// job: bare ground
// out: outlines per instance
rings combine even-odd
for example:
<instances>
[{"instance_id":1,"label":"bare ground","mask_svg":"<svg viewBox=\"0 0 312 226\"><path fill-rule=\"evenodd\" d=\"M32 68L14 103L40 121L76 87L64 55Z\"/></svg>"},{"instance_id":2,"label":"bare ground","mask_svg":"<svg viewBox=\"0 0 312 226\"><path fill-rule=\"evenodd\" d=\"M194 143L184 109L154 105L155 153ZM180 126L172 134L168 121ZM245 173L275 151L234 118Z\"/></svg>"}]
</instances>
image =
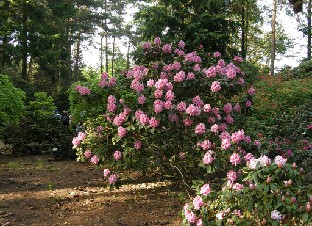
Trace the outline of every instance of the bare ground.
<instances>
[{"instance_id":1,"label":"bare ground","mask_svg":"<svg viewBox=\"0 0 312 226\"><path fill-rule=\"evenodd\" d=\"M102 171L86 163L79 163L75 161L54 161L49 155L24 156L0 155L0 225L4 226L15 225L83 225L123 226L146 225L181 225L181 218L179 214L182 208L184 199L182 190L169 181L155 177L140 178L134 173L124 176L124 181L128 182L118 190L109 191L102 178Z\"/></svg>"}]
</instances>

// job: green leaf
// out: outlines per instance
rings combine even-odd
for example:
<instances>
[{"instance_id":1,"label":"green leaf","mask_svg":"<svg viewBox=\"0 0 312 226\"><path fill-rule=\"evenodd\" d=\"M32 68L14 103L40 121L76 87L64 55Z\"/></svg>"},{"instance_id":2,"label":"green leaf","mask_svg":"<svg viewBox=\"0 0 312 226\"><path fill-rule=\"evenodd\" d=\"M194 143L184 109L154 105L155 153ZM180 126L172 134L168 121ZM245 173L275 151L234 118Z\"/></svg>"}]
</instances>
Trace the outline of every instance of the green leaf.
<instances>
[{"instance_id":1,"label":"green leaf","mask_svg":"<svg viewBox=\"0 0 312 226\"><path fill-rule=\"evenodd\" d=\"M275 183L271 183L270 186L271 190L275 192L276 190L277 192L278 188L276 184Z\"/></svg>"},{"instance_id":2,"label":"green leaf","mask_svg":"<svg viewBox=\"0 0 312 226\"><path fill-rule=\"evenodd\" d=\"M307 222L309 217L309 214L308 213L304 213L302 216L302 218L303 222Z\"/></svg>"}]
</instances>

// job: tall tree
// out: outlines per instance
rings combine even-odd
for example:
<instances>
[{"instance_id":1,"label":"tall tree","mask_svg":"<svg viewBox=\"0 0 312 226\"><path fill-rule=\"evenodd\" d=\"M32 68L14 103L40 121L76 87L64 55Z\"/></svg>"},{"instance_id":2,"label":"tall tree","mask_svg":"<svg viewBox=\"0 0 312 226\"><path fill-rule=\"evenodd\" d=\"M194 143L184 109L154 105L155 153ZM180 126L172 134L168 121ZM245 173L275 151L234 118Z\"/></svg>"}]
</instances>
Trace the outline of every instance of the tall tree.
<instances>
[{"instance_id":1,"label":"tall tree","mask_svg":"<svg viewBox=\"0 0 312 226\"><path fill-rule=\"evenodd\" d=\"M272 32L271 52L271 60L270 69L270 73L273 77L274 73L274 64L275 60L276 42L276 29L275 31L276 25L276 14L277 0L273 0L272 18L271 22Z\"/></svg>"},{"instance_id":2,"label":"tall tree","mask_svg":"<svg viewBox=\"0 0 312 226\"><path fill-rule=\"evenodd\" d=\"M226 12L228 1L210 0L191 0L193 1L187 0L154 0L149 1L143 1L150 4L141 4L139 7L139 12L135 14L135 21L141 35L140 40L150 40L158 36L162 38L166 42L178 42L180 39L185 41L189 49L198 48L200 44L210 51L218 51L225 53L228 49L230 41L230 34L234 31L232 21L228 20Z\"/></svg>"}]
</instances>

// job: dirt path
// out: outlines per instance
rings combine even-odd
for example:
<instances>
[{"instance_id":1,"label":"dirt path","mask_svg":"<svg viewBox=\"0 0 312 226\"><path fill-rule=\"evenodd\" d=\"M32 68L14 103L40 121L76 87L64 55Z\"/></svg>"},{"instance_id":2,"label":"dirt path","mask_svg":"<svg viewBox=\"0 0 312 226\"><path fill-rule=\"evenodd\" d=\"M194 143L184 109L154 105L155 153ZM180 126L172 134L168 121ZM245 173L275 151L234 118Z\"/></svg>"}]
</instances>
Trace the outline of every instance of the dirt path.
<instances>
[{"instance_id":1,"label":"dirt path","mask_svg":"<svg viewBox=\"0 0 312 226\"><path fill-rule=\"evenodd\" d=\"M130 182L123 186L118 190L110 191L104 186L101 171L95 169L87 163L78 163L74 161L54 161L48 156L41 155L37 156L16 157L12 156L0 155L0 225L36 225L40 226L47 225L100 225L107 226L158 225L181 225L181 219L179 215L183 205L183 192L168 181L156 181L149 178L144 178L145 183Z\"/></svg>"}]
</instances>

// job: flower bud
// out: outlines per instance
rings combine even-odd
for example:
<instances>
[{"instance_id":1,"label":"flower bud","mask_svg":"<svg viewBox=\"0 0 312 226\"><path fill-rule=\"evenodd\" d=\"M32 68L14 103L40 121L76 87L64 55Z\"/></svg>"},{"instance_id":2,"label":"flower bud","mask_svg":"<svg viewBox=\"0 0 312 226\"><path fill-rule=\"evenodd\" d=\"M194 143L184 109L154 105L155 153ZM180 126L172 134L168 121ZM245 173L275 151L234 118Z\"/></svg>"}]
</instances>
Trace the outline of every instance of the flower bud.
<instances>
[{"instance_id":1,"label":"flower bud","mask_svg":"<svg viewBox=\"0 0 312 226\"><path fill-rule=\"evenodd\" d=\"M281 200L283 201L281 202L285 202L286 199L284 195L283 195Z\"/></svg>"},{"instance_id":2,"label":"flower bud","mask_svg":"<svg viewBox=\"0 0 312 226\"><path fill-rule=\"evenodd\" d=\"M262 223L261 221L262 225L266 225L267 222L265 218L263 218Z\"/></svg>"},{"instance_id":3,"label":"flower bud","mask_svg":"<svg viewBox=\"0 0 312 226\"><path fill-rule=\"evenodd\" d=\"M311 206L310 202L307 202L306 207L307 212L310 212L311 210Z\"/></svg>"},{"instance_id":4,"label":"flower bud","mask_svg":"<svg viewBox=\"0 0 312 226\"><path fill-rule=\"evenodd\" d=\"M290 195L290 193L288 192L286 192L286 197L289 197Z\"/></svg>"},{"instance_id":5,"label":"flower bud","mask_svg":"<svg viewBox=\"0 0 312 226\"><path fill-rule=\"evenodd\" d=\"M266 184L270 184L271 180L271 177L268 177L266 180Z\"/></svg>"},{"instance_id":6,"label":"flower bud","mask_svg":"<svg viewBox=\"0 0 312 226\"><path fill-rule=\"evenodd\" d=\"M294 197L291 198L291 203L296 203L296 198Z\"/></svg>"},{"instance_id":7,"label":"flower bud","mask_svg":"<svg viewBox=\"0 0 312 226\"><path fill-rule=\"evenodd\" d=\"M295 162L292 164L292 168L295 169L297 168L297 166Z\"/></svg>"},{"instance_id":8,"label":"flower bud","mask_svg":"<svg viewBox=\"0 0 312 226\"><path fill-rule=\"evenodd\" d=\"M302 169L301 167L299 171L302 175L304 172L303 167Z\"/></svg>"}]
</instances>

